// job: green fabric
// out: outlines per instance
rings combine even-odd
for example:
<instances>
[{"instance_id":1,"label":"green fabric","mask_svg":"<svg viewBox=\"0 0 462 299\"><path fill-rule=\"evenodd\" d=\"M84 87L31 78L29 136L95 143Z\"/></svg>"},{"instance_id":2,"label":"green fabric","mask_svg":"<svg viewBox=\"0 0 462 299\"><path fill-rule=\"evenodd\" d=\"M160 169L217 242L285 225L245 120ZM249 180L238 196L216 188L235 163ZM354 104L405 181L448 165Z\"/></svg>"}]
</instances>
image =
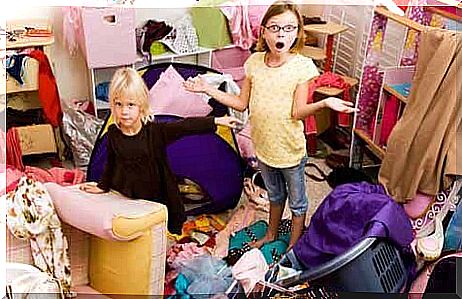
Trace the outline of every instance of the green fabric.
<instances>
[{"instance_id":1,"label":"green fabric","mask_svg":"<svg viewBox=\"0 0 462 299\"><path fill-rule=\"evenodd\" d=\"M284 255L287 249L288 245L285 241L279 240L275 240L271 242L269 242L264 244L260 249L268 265L269 264L270 265L278 262L280 258Z\"/></svg>"},{"instance_id":2,"label":"green fabric","mask_svg":"<svg viewBox=\"0 0 462 299\"><path fill-rule=\"evenodd\" d=\"M248 234L247 229L253 232L257 239L258 240L262 239L265 235L268 227L268 225L265 220L260 220L245 228L240 230L230 237L229 241L229 245L228 249L230 250L235 248L239 249L243 247L243 243L250 243L253 241L250 235Z\"/></svg>"},{"instance_id":3,"label":"green fabric","mask_svg":"<svg viewBox=\"0 0 462 299\"><path fill-rule=\"evenodd\" d=\"M164 53L168 51L167 50L164 44L160 42L155 41L151 43L150 50L151 55L159 55Z\"/></svg>"},{"instance_id":4,"label":"green fabric","mask_svg":"<svg viewBox=\"0 0 462 299\"><path fill-rule=\"evenodd\" d=\"M232 42L229 31L227 19L218 7L213 7L228 0L200 0L197 5L191 8L192 23L195 28L198 38L198 45L202 47L211 48L220 48L231 44Z\"/></svg>"}]
</instances>

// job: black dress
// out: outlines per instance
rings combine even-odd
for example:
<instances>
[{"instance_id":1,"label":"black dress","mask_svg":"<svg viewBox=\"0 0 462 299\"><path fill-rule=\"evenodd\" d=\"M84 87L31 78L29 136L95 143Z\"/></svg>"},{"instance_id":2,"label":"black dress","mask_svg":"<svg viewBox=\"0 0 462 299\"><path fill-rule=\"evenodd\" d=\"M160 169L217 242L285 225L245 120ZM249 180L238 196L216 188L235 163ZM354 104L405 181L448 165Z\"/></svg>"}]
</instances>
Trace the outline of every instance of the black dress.
<instances>
[{"instance_id":1,"label":"black dress","mask_svg":"<svg viewBox=\"0 0 462 299\"><path fill-rule=\"evenodd\" d=\"M170 232L180 234L182 226L186 218L176 179L168 163L166 151L166 146L170 143L185 135L212 132L216 130L213 117L203 117L201 118L189 118L179 121L167 123L159 123L151 122L143 126L138 134L131 136L124 135L114 124L108 128L107 159L103 174L98 187L106 191L113 189L130 198L150 200L166 204L168 211L168 228Z\"/></svg>"}]
</instances>

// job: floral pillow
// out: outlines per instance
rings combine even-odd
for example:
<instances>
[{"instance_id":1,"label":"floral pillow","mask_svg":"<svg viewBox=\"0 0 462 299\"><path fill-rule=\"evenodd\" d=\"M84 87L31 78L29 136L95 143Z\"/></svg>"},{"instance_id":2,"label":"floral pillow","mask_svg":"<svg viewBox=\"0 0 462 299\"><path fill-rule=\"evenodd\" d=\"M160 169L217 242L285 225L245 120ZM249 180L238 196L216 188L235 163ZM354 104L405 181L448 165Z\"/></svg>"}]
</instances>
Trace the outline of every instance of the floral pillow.
<instances>
[{"instance_id":1,"label":"floral pillow","mask_svg":"<svg viewBox=\"0 0 462 299\"><path fill-rule=\"evenodd\" d=\"M149 101L151 110L154 115L158 115L162 114L169 115L174 115L182 117L189 117L206 116L212 111L212 107L207 103L209 99L202 94L189 92L184 89L183 84L184 80L174 67L170 66L161 74L159 79L149 92Z\"/></svg>"}]
</instances>

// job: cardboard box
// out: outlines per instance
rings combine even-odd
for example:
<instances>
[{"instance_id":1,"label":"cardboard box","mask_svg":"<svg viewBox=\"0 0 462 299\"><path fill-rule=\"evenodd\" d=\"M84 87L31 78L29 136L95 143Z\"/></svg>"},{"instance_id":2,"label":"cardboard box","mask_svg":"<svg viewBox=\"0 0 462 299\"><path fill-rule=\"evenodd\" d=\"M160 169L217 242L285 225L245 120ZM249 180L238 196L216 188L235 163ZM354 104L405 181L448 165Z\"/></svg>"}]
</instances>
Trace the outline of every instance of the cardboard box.
<instances>
[{"instance_id":1,"label":"cardboard box","mask_svg":"<svg viewBox=\"0 0 462 299\"><path fill-rule=\"evenodd\" d=\"M23 156L32 154L53 153L57 153L57 149L54 135L52 126L48 124L42 124L40 125L27 126L21 127L17 127L18 136L20 141L20 145Z\"/></svg>"}]
</instances>

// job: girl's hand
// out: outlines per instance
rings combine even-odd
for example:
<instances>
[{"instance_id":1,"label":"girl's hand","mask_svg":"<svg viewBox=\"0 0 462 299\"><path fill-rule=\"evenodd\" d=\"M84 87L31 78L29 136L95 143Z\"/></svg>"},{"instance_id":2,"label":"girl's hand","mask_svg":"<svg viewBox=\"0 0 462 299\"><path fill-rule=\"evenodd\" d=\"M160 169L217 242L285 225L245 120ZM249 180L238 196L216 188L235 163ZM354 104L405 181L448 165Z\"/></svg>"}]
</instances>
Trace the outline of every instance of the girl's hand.
<instances>
[{"instance_id":1,"label":"girl's hand","mask_svg":"<svg viewBox=\"0 0 462 299\"><path fill-rule=\"evenodd\" d=\"M354 108L354 104L351 102L345 101L338 98L333 97L329 97L324 100L326 107L327 107L333 110L344 113L350 113L359 111L358 109Z\"/></svg>"},{"instance_id":2,"label":"girl's hand","mask_svg":"<svg viewBox=\"0 0 462 299\"><path fill-rule=\"evenodd\" d=\"M215 124L220 125L226 126L235 129L239 128L238 127L243 125L242 121L234 117L226 116L222 117L219 117L215 118Z\"/></svg>"},{"instance_id":3,"label":"girl's hand","mask_svg":"<svg viewBox=\"0 0 462 299\"><path fill-rule=\"evenodd\" d=\"M81 185L80 186L80 190L84 191L88 193L97 194L105 193L106 192L98 187L97 187L96 183L92 182L87 182L89 183L85 183Z\"/></svg>"},{"instance_id":4,"label":"girl's hand","mask_svg":"<svg viewBox=\"0 0 462 299\"><path fill-rule=\"evenodd\" d=\"M187 91L199 93L201 92L205 92L211 87L200 75L193 78L191 77L186 80L183 84L184 87Z\"/></svg>"}]
</instances>

